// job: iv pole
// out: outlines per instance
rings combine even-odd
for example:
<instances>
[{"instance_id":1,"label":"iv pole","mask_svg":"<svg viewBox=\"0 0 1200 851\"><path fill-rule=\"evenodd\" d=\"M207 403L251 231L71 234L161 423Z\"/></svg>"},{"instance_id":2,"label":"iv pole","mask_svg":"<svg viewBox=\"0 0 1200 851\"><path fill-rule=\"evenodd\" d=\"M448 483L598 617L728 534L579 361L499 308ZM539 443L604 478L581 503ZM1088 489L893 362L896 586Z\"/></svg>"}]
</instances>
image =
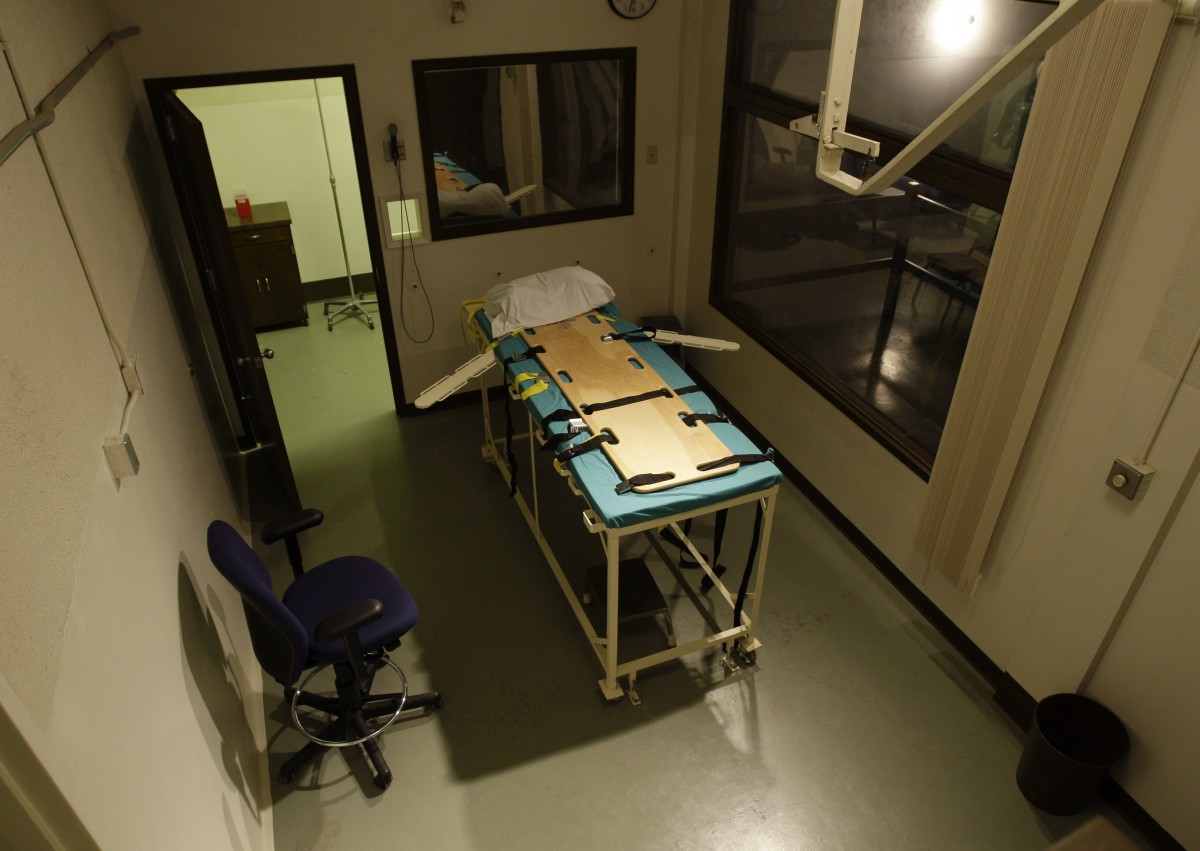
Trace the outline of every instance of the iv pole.
<instances>
[{"instance_id":1,"label":"iv pole","mask_svg":"<svg viewBox=\"0 0 1200 851\"><path fill-rule=\"evenodd\" d=\"M336 179L334 175L317 81L313 79L314 91L316 95L317 105L329 175L329 180L333 196L334 205L349 291L349 299L325 302L323 312L327 319L328 330L332 332L335 318L346 312L358 315L365 320L369 328L373 330L375 322L362 306L377 304L377 298L360 299L356 292L352 276L337 192ZM331 306L340 307L332 315L328 312Z\"/></svg>"}]
</instances>

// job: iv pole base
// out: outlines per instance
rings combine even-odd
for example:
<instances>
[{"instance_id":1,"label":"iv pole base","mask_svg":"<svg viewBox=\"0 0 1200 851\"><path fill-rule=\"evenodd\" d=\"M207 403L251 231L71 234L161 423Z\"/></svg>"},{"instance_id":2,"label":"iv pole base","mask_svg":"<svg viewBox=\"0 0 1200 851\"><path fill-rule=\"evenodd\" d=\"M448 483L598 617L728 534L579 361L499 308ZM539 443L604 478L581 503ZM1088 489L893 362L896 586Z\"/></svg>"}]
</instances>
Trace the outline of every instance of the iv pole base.
<instances>
[{"instance_id":1,"label":"iv pole base","mask_svg":"<svg viewBox=\"0 0 1200 851\"><path fill-rule=\"evenodd\" d=\"M359 299L353 292L349 300L334 301L326 302L323 307L324 314L327 318L327 326L329 331L333 331L334 319L343 314L348 313L356 315L365 320L370 329L374 330L374 321L364 308L364 305L377 305L377 299ZM330 307L340 307L332 315L329 311Z\"/></svg>"}]
</instances>

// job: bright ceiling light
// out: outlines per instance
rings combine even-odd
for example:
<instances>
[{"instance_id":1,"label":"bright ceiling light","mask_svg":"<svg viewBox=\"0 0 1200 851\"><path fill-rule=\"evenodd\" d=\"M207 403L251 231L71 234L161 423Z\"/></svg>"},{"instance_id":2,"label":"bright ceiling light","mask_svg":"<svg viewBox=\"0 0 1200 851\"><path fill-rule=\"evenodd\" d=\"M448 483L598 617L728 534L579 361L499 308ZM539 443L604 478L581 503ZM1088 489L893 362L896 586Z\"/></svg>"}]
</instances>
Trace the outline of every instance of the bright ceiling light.
<instances>
[{"instance_id":1,"label":"bright ceiling light","mask_svg":"<svg viewBox=\"0 0 1200 851\"><path fill-rule=\"evenodd\" d=\"M954 53L963 52L979 35L981 24L981 4L976 0L942 0L935 8L931 18L933 40L939 49Z\"/></svg>"}]
</instances>

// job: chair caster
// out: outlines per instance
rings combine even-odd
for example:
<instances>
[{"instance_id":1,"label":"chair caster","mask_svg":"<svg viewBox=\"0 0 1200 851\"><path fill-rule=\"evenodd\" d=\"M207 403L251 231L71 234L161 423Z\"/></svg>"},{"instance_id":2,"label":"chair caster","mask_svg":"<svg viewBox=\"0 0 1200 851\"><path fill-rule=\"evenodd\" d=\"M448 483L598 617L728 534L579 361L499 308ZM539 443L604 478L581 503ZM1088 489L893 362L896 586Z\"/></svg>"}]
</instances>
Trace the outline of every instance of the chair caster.
<instances>
[{"instance_id":1,"label":"chair caster","mask_svg":"<svg viewBox=\"0 0 1200 851\"><path fill-rule=\"evenodd\" d=\"M373 330L375 326L374 327L374 323L372 319L368 318L368 321L367 319L369 329Z\"/></svg>"},{"instance_id":2,"label":"chair caster","mask_svg":"<svg viewBox=\"0 0 1200 851\"><path fill-rule=\"evenodd\" d=\"M328 329L331 333L333 329L333 325L332 318L329 318L327 322Z\"/></svg>"},{"instance_id":3,"label":"chair caster","mask_svg":"<svg viewBox=\"0 0 1200 851\"><path fill-rule=\"evenodd\" d=\"M385 791L390 785L393 779L390 770L376 775L373 780L374 785L381 791Z\"/></svg>"}]
</instances>

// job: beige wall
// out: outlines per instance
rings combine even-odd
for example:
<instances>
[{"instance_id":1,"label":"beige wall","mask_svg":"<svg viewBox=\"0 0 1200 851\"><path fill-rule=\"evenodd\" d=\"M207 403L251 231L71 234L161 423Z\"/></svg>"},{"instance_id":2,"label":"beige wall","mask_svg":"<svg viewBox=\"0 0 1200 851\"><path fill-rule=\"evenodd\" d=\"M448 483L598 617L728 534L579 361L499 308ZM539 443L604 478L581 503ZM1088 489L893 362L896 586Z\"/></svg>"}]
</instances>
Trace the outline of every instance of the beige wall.
<instances>
[{"instance_id":1,"label":"beige wall","mask_svg":"<svg viewBox=\"0 0 1200 851\"><path fill-rule=\"evenodd\" d=\"M218 86L185 90L179 97L202 123L221 199L225 207L233 207L236 188L244 185L251 205L282 201L288 204L297 263L302 282L345 279L347 256L352 274L369 274L372 269L356 172L345 97L339 79L319 80L322 108L318 111L313 79L230 86ZM336 209L330 183L330 164L339 195ZM338 228L345 236L345 256Z\"/></svg>"},{"instance_id":2,"label":"beige wall","mask_svg":"<svg viewBox=\"0 0 1200 851\"><path fill-rule=\"evenodd\" d=\"M613 283L626 314L684 312L689 331L743 341L741 354L696 356L702 372L914 582L923 574L911 542L925 484L707 305L728 2L713 0L663 4L641 22L621 22L600 2L549 15L543 2L468 3L468 22L451 26L445 2L360 3L359 14L269 0L183 5L137 0L110 0L112 20L94 0L0 0L0 25L22 82L35 103L106 31L137 23L145 32L117 48L69 99L42 139L78 231L82 255L131 352L141 355L148 394L135 410L131 430L144 470L117 490L96 448L118 422L124 393L38 153L28 144L0 170L4 294L0 365L11 399L0 420L9 445L29 446L36 461L3 468L3 532L17 546L6 555L0 702L98 840L106 847L152 847L165 837L196 836L197 847L270 847L270 812L261 777L263 720L238 605L213 579L201 538L208 518L234 514L211 434L206 430L147 236L150 211L135 188L149 155L142 78L343 63L356 65L370 151L393 120L408 143L405 182L421 181L410 60L437 56L633 45L639 47L636 214L628 217L430 244L418 250L439 329L426 346L399 340L408 398L464 359L457 323L458 301L482 293L493 281L579 260ZM1200 411L1193 371L1150 459L1160 471L1142 503L1120 503L1101 483L1111 457L1139 449L1195 322L1198 207L1178 186L1199 182L1190 142L1198 125L1196 41L1179 27L1128 170L1012 493L978 595L964 598L933 577L923 589L967 634L1035 696L1076 687L1094 667L1093 689L1134 725L1135 750L1121 780L1182 842L1200 843L1194 821L1165 790L1184 786L1199 754L1192 729L1197 690L1167 692L1180 667L1196 670L1195 645L1158 606L1197 596L1186 529L1197 499L1186 490ZM115 687L127 667L157 690L155 713L137 713L130 693ZM22 119L12 84L0 80L0 129ZM395 176L381 158L371 163L376 196L395 193ZM1132 583L1146 574L1105 656L1106 638ZM399 254L388 251L386 277L399 280ZM659 165L643 165L649 144L659 145ZM1160 689L1181 704L1164 713ZM157 758L169 750L186 771ZM1169 745L1173 760L1151 759Z\"/></svg>"},{"instance_id":3,"label":"beige wall","mask_svg":"<svg viewBox=\"0 0 1200 851\"><path fill-rule=\"evenodd\" d=\"M437 329L428 344L409 342L396 322L405 391L409 400L468 357L457 321L460 301L482 295L495 282L578 261L612 283L623 311L632 317L666 311L676 179L676 99L682 4L663 4L639 22L622 21L603 3L546 4L532 0L469 4L466 23L450 23L448 2L356 3L354 15L343 5L300 5L282 0L263 0L250 4L228 0L199 4L166 4L149 0L110 0L117 25L138 24L145 32L123 51L139 99L142 78L353 63L358 80L376 198L398 192L395 173L382 156L387 124L395 122L408 148L402 178L410 189L423 183L411 61L420 58L626 46L638 49L634 216L524 230L507 234L445 241L416 247L419 269L433 306ZM424 297L410 289L404 293L408 325L419 340L428 332ZM393 311L399 311L400 252L387 250L384 271L393 288ZM644 166L647 145L659 146L659 164Z\"/></svg>"},{"instance_id":4,"label":"beige wall","mask_svg":"<svg viewBox=\"0 0 1200 851\"><path fill-rule=\"evenodd\" d=\"M1200 109L1194 94L1200 84L1199 44L1188 25L1177 24L1005 509L975 597L959 594L936 573L923 584L924 566L912 543L926 485L707 304L717 152L696 145L690 241L680 240L687 257L685 317L689 331L739 340L744 347L736 358L699 352L693 360L727 398L986 653L1037 698L1085 686L1128 720L1135 747L1119 777L1140 803L1185 845L1200 844L1200 819L1178 790L1193 788L1200 746L1193 719L1200 714L1200 691L1174 685L1192 682L1200 654L1191 622L1172 601L1196 599L1200 591L1186 519L1196 506L1188 475L1196 458L1200 419L1200 368L1194 364L1149 459L1159 472L1143 500L1130 504L1103 486L1112 459L1140 451L1200 321L1200 200L1178 188L1200 183L1200 164L1193 154ZM726 19L706 16L700 43L702 79L694 135L702 140L718 133ZM1132 603L1127 621L1118 620L1125 601Z\"/></svg>"},{"instance_id":5,"label":"beige wall","mask_svg":"<svg viewBox=\"0 0 1200 851\"><path fill-rule=\"evenodd\" d=\"M113 49L59 106L54 123L39 134L41 150L29 139L0 169L0 277L6 309L0 312L0 374L6 400L0 407L0 435L11 452L0 470L0 533L7 543L0 561L0 708L101 848L270 847L271 819L266 791L261 686L237 603L207 561L203 531L212 517L234 518L234 507L167 301L162 268L148 236L155 198L143 192L149 152L119 48ZM0 127L5 132L25 118L14 78L34 105L113 28L104 4L90 0L2 0L0 28L13 72L0 75ZM122 344L138 361L146 394L133 411L129 431L142 465L140 474L116 485L102 457L101 442L118 429L126 396L116 358L104 332L85 268ZM32 792L50 825L66 822L53 796ZM2 769L23 778L27 767L9 763L11 749L4 747Z\"/></svg>"}]
</instances>

